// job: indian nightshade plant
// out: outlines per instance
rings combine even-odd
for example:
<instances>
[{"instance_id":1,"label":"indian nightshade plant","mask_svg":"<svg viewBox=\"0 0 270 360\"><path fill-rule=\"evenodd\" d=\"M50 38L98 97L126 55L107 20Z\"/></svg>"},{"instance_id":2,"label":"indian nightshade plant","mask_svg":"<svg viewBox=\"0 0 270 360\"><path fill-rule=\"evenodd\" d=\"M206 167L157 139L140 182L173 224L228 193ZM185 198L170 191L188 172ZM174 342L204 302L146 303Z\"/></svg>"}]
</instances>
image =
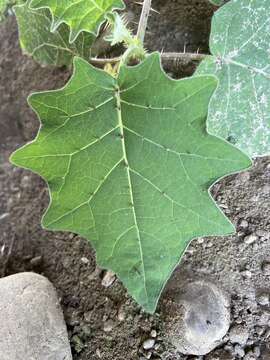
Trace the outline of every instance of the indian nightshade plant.
<instances>
[{"instance_id":1,"label":"indian nightshade plant","mask_svg":"<svg viewBox=\"0 0 270 360\"><path fill-rule=\"evenodd\" d=\"M203 236L224 235L234 233L234 227L217 206L209 192L210 187L222 177L248 168L251 164L250 157L268 154L270 149L270 63L270 5L269 0L232 0L217 10L213 17L210 45L212 55L147 52L144 47L144 37L152 1L144 0L137 34L130 31L123 13L124 5L122 0L92 0L60 2L56 0L28 0L14 8L17 18L22 49L43 65L73 65L73 75L63 89L31 94L28 102L40 119L41 125L36 138L11 155L11 163L37 173L47 182L50 195L50 204L41 222L46 229L72 231L90 240L96 250L97 262L101 267L113 270L136 301L148 312L154 313L163 287L192 239ZM168 58L202 60L195 74L189 78L174 80L166 75L160 63ZM113 45L122 44L123 54L117 58L106 59L93 56L92 46L104 24L108 24L106 40ZM222 1L215 1L215 5L221 5Z\"/></svg>"}]
</instances>

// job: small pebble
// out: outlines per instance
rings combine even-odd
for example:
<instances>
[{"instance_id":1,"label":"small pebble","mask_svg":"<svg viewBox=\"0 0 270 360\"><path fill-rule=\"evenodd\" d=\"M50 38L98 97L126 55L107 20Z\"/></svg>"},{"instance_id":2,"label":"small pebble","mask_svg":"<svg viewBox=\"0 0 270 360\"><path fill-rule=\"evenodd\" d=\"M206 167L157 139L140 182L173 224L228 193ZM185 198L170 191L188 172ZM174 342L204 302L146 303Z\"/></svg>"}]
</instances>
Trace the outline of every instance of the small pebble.
<instances>
[{"instance_id":1,"label":"small pebble","mask_svg":"<svg viewBox=\"0 0 270 360\"><path fill-rule=\"evenodd\" d=\"M110 287L114 282L116 278L115 272L114 274L111 270L107 271L102 280L102 285L105 287Z\"/></svg>"},{"instance_id":2,"label":"small pebble","mask_svg":"<svg viewBox=\"0 0 270 360\"><path fill-rule=\"evenodd\" d=\"M155 344L155 340L153 339L148 339L143 342L143 347L145 350L149 350L153 348Z\"/></svg>"},{"instance_id":3,"label":"small pebble","mask_svg":"<svg viewBox=\"0 0 270 360\"><path fill-rule=\"evenodd\" d=\"M265 275L270 276L270 262L264 262L262 266L262 270Z\"/></svg>"},{"instance_id":4,"label":"small pebble","mask_svg":"<svg viewBox=\"0 0 270 360\"><path fill-rule=\"evenodd\" d=\"M243 358L245 356L245 352L241 346L240 345L236 345L234 348L235 354L239 356L241 358Z\"/></svg>"},{"instance_id":5,"label":"small pebble","mask_svg":"<svg viewBox=\"0 0 270 360\"><path fill-rule=\"evenodd\" d=\"M33 267L35 267L39 266L42 262L42 256L37 256L33 258L30 260L30 262Z\"/></svg>"},{"instance_id":6,"label":"small pebble","mask_svg":"<svg viewBox=\"0 0 270 360\"><path fill-rule=\"evenodd\" d=\"M251 278L252 276L252 275L251 271L247 270L245 270L241 272L242 276L246 278Z\"/></svg>"},{"instance_id":7,"label":"small pebble","mask_svg":"<svg viewBox=\"0 0 270 360\"><path fill-rule=\"evenodd\" d=\"M150 333L152 338L156 338L157 336L157 331L156 330L152 330L151 333Z\"/></svg>"},{"instance_id":8,"label":"small pebble","mask_svg":"<svg viewBox=\"0 0 270 360\"><path fill-rule=\"evenodd\" d=\"M29 186L30 184L30 180L31 180L29 176L26 175L22 177L21 182L21 186L25 188Z\"/></svg>"},{"instance_id":9,"label":"small pebble","mask_svg":"<svg viewBox=\"0 0 270 360\"><path fill-rule=\"evenodd\" d=\"M252 234L249 235L244 238L244 242L249 245L255 242L256 240L257 242L258 237L256 235Z\"/></svg>"},{"instance_id":10,"label":"small pebble","mask_svg":"<svg viewBox=\"0 0 270 360\"><path fill-rule=\"evenodd\" d=\"M0 220L2 220L9 216L9 213L4 213L0 215Z\"/></svg>"},{"instance_id":11,"label":"small pebble","mask_svg":"<svg viewBox=\"0 0 270 360\"><path fill-rule=\"evenodd\" d=\"M109 320L105 322L104 327L104 332L111 332L113 329L115 324L114 323L112 320Z\"/></svg>"},{"instance_id":12,"label":"small pebble","mask_svg":"<svg viewBox=\"0 0 270 360\"><path fill-rule=\"evenodd\" d=\"M99 349L96 350L96 355L99 357L97 358L101 358L101 353Z\"/></svg>"},{"instance_id":13,"label":"small pebble","mask_svg":"<svg viewBox=\"0 0 270 360\"><path fill-rule=\"evenodd\" d=\"M233 343L236 343L241 345L245 345L248 339L249 335L248 329L245 327L241 325L235 325L230 329L229 334L230 341Z\"/></svg>"},{"instance_id":14,"label":"small pebble","mask_svg":"<svg viewBox=\"0 0 270 360\"><path fill-rule=\"evenodd\" d=\"M257 301L260 305L264 306L269 305L269 294L265 292L260 293L257 297Z\"/></svg>"},{"instance_id":15,"label":"small pebble","mask_svg":"<svg viewBox=\"0 0 270 360\"><path fill-rule=\"evenodd\" d=\"M243 219L244 220L241 220L240 224L239 222L239 227L243 228L241 229L246 229L250 226L249 225L248 221L247 221Z\"/></svg>"},{"instance_id":16,"label":"small pebble","mask_svg":"<svg viewBox=\"0 0 270 360\"><path fill-rule=\"evenodd\" d=\"M260 336L264 333L264 328L260 326L256 326L255 328L255 332Z\"/></svg>"},{"instance_id":17,"label":"small pebble","mask_svg":"<svg viewBox=\"0 0 270 360\"><path fill-rule=\"evenodd\" d=\"M121 306L118 311L118 320L120 321L124 321L126 317L125 311L124 310L122 306Z\"/></svg>"},{"instance_id":18,"label":"small pebble","mask_svg":"<svg viewBox=\"0 0 270 360\"><path fill-rule=\"evenodd\" d=\"M87 264L91 261L87 258L85 257L82 257L81 260L82 263Z\"/></svg>"}]
</instances>

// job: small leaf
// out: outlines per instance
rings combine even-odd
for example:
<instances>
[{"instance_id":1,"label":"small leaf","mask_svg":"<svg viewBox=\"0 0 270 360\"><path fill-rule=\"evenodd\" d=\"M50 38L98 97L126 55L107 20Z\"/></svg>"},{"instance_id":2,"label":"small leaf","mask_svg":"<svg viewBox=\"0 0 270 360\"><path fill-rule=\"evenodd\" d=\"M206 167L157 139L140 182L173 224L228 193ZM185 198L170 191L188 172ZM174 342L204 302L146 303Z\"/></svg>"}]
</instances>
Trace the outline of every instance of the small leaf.
<instances>
[{"instance_id":1,"label":"small leaf","mask_svg":"<svg viewBox=\"0 0 270 360\"><path fill-rule=\"evenodd\" d=\"M211 185L224 176L250 166L250 160L237 149L228 143L207 133L205 124L209 100L216 86L216 79L211 76L196 77L177 81L167 77L161 68L159 54L154 53L136 67L122 66L117 79L75 57L73 76L66 86L59 90L33 94L28 101L41 119L42 127L36 139L14 153L11 159L13 163L39 173L48 183L51 196L51 203L43 219L43 224L47 229L72 231L90 239L96 250L97 261L102 267L110 269L117 274L133 297L149 312L154 312L160 294L166 282L191 240L199 236L229 234L234 231L234 227L218 208L207 191Z\"/></svg>"},{"instance_id":2,"label":"small leaf","mask_svg":"<svg viewBox=\"0 0 270 360\"><path fill-rule=\"evenodd\" d=\"M217 6L221 6L227 1L225 0L209 0L213 5Z\"/></svg>"},{"instance_id":3,"label":"small leaf","mask_svg":"<svg viewBox=\"0 0 270 360\"><path fill-rule=\"evenodd\" d=\"M219 86L211 101L208 122L208 130L213 134L229 140L252 157L270 154L270 65L269 61L270 47L270 0L233 0L217 11L213 18L210 44L212 56L207 57L198 68L197 74L215 74L219 79Z\"/></svg>"},{"instance_id":4,"label":"small leaf","mask_svg":"<svg viewBox=\"0 0 270 360\"><path fill-rule=\"evenodd\" d=\"M106 17L115 9L122 9L125 7L122 0L69 0L65 1L49 0L32 0L30 6L35 9L44 8L48 8L52 14L53 20L51 28L53 32L63 23L67 24L70 28L70 36L69 41L72 43L82 31L89 32L97 36L100 27L104 22Z\"/></svg>"},{"instance_id":5,"label":"small leaf","mask_svg":"<svg viewBox=\"0 0 270 360\"><path fill-rule=\"evenodd\" d=\"M72 62L72 58L76 55L79 55L84 58L88 59L90 55L90 47L94 40L94 36L87 33L81 33L73 44L69 44L69 27L65 24L61 24L55 32L50 32L51 20L51 16L48 9L33 10L29 6L30 0L26 3L14 8L19 28L20 40L21 46L24 52L32 56L35 60L44 65L53 65L57 66L68 65Z\"/></svg>"}]
</instances>

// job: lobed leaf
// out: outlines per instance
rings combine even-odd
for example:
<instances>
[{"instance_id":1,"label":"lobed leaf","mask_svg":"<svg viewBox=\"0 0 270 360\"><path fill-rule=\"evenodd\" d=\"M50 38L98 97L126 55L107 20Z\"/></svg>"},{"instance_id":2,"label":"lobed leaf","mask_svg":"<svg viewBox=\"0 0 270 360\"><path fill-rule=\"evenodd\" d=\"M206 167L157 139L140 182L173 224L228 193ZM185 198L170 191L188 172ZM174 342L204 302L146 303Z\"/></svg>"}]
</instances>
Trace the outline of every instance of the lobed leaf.
<instances>
[{"instance_id":1,"label":"lobed leaf","mask_svg":"<svg viewBox=\"0 0 270 360\"><path fill-rule=\"evenodd\" d=\"M53 19L51 27L52 31L54 31L63 23L67 24L70 28L70 36L69 40L71 43L75 41L79 34L83 31L97 35L100 27L105 20L106 16L116 9L122 9L125 7L122 0L67 0L63 1L51 0L31 0L30 6L35 9L46 8L50 10Z\"/></svg>"},{"instance_id":2,"label":"lobed leaf","mask_svg":"<svg viewBox=\"0 0 270 360\"><path fill-rule=\"evenodd\" d=\"M42 125L36 139L15 152L10 159L13 163L38 173L47 181L50 191L51 201L43 220L44 227L53 230L66 230L74 232L90 240L95 247L99 266L114 270L133 297L147 312L154 312L161 292L166 282L191 240L199 236L231 234L235 228L215 204L208 191L209 187L223 176L247 168L250 164L250 159L229 143L207 133L205 125L209 100L217 84L214 76L202 76L177 81L167 77L160 65L160 54L154 53L146 58L142 63L134 67L121 66L118 79L78 58L74 62L74 73L68 84L60 90L33 94L28 101L39 116Z\"/></svg>"},{"instance_id":3,"label":"lobed leaf","mask_svg":"<svg viewBox=\"0 0 270 360\"><path fill-rule=\"evenodd\" d=\"M86 33L80 33L75 42L71 44L69 42L69 29L66 24L62 24L53 32L50 31L51 21L51 16L48 9L33 10L29 6L31 0L24 4L14 7L19 29L20 41L21 47L24 52L32 56L37 61L43 65L53 65L58 66L69 65L76 54L86 59L90 58L90 48L95 38L93 35Z\"/></svg>"},{"instance_id":4,"label":"lobed leaf","mask_svg":"<svg viewBox=\"0 0 270 360\"><path fill-rule=\"evenodd\" d=\"M269 154L270 150L270 64L269 60L270 48L270 0L232 0L217 11L213 18L210 45L212 56L207 57L201 64L197 71L197 75L208 74L215 74L219 79L219 85L211 101L208 122L208 128L211 133L229 140L252 157Z\"/></svg>"}]
</instances>

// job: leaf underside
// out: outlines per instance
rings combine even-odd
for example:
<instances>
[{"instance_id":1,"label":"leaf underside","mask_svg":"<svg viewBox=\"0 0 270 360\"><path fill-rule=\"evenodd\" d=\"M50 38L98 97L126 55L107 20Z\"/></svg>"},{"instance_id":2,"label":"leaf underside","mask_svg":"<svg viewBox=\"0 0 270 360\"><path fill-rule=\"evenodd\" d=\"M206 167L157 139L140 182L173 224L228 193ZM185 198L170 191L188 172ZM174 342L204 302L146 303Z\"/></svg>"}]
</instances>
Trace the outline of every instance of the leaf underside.
<instances>
[{"instance_id":1,"label":"leaf underside","mask_svg":"<svg viewBox=\"0 0 270 360\"><path fill-rule=\"evenodd\" d=\"M216 6L220 6L224 4L226 1L227 0L209 0L212 4Z\"/></svg>"},{"instance_id":2,"label":"leaf underside","mask_svg":"<svg viewBox=\"0 0 270 360\"><path fill-rule=\"evenodd\" d=\"M208 130L213 134L229 140L252 157L270 154L270 21L270 0L232 0L216 12L213 18L210 45L212 56L207 57L198 68L197 74L215 74L219 79L219 86L211 101L208 122Z\"/></svg>"},{"instance_id":3,"label":"leaf underside","mask_svg":"<svg viewBox=\"0 0 270 360\"><path fill-rule=\"evenodd\" d=\"M63 1L53 0L32 0L29 5L35 9L46 8L50 10L53 19L51 27L52 31L54 31L58 28L60 24L64 23L68 25L70 29L70 35L69 42L74 42L78 35L83 31L91 33L96 36L102 23L104 23L106 16L116 9L124 9L124 4L122 0L67 0Z\"/></svg>"},{"instance_id":4,"label":"leaf underside","mask_svg":"<svg viewBox=\"0 0 270 360\"><path fill-rule=\"evenodd\" d=\"M19 29L20 39L21 46L24 52L32 56L35 60L43 65L53 65L58 66L69 65L72 61L73 57L77 55L87 59L90 57L90 48L95 38L94 35L84 32L79 34L75 42L71 44L69 42L69 28L66 24L62 24L53 32L50 31L51 21L52 21L50 13L48 9L33 10L29 6L30 0L28 2L22 5L14 7Z\"/></svg>"},{"instance_id":5,"label":"leaf underside","mask_svg":"<svg viewBox=\"0 0 270 360\"><path fill-rule=\"evenodd\" d=\"M14 153L11 160L16 165L30 169L39 174L47 181L50 190L51 202L42 222L47 229L72 231L90 240L95 248L99 265L115 272L138 303L148 312L154 312L161 290L192 239L200 236L228 234L234 232L234 227L217 207L208 192L209 187L221 177L249 166L251 161L232 145L207 133L205 124L209 99L216 86L216 79L210 75L176 81L168 78L161 68L159 55L154 53L136 67L122 66L117 79L78 58L74 60L74 73L68 84L61 90L33 94L28 101L41 119L42 126L36 139Z\"/></svg>"}]
</instances>

